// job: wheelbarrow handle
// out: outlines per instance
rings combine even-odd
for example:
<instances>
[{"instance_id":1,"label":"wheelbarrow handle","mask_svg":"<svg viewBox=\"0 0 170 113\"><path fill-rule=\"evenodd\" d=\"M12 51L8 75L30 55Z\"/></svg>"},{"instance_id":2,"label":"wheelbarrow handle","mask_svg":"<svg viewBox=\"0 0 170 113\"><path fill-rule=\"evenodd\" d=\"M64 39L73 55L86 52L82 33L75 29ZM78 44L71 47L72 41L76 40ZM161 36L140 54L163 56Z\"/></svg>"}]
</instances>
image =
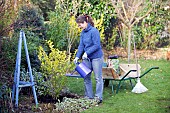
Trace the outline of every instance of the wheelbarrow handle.
<instances>
[{"instance_id":1,"label":"wheelbarrow handle","mask_svg":"<svg viewBox=\"0 0 170 113\"><path fill-rule=\"evenodd\" d=\"M159 67L155 66L157 67L152 67L152 69L159 69Z\"/></svg>"},{"instance_id":2,"label":"wheelbarrow handle","mask_svg":"<svg viewBox=\"0 0 170 113\"><path fill-rule=\"evenodd\" d=\"M140 77L141 78L153 69L159 69L159 67L155 66L157 67L152 67L142 74Z\"/></svg>"}]
</instances>

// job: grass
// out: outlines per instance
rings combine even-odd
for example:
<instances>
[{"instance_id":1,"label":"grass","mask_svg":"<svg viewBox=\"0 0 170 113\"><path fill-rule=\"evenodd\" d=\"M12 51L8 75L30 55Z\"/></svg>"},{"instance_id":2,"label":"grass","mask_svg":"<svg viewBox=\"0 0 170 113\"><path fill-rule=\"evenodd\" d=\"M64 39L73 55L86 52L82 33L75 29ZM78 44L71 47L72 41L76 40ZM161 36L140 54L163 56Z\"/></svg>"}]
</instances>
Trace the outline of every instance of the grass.
<instances>
[{"instance_id":1,"label":"grass","mask_svg":"<svg viewBox=\"0 0 170 113\"><path fill-rule=\"evenodd\" d=\"M148 88L148 91L144 93L140 94L136 94L131 92L131 90L132 90L128 81L121 87L118 94L112 93L110 84L109 86L104 88L103 97L103 103L100 105L84 111L83 113L169 113L170 111L170 61L162 60L140 60L138 61L142 68L141 70L143 73L147 69L153 66L157 66L160 68L157 70L153 70L143 77L142 76L141 82L144 86ZM71 92L76 93L79 95L83 95L84 91L84 88L83 79L79 78L80 79L74 78L69 78L68 86ZM93 89L95 89L95 82L93 77ZM113 84L117 85L117 82Z\"/></svg>"}]
</instances>

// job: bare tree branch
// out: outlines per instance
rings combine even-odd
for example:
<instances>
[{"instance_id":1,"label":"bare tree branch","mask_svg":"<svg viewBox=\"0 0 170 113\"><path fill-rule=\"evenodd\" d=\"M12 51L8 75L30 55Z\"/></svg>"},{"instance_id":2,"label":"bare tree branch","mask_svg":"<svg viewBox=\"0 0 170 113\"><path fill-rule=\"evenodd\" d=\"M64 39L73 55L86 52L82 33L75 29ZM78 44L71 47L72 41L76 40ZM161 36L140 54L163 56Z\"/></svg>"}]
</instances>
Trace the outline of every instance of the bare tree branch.
<instances>
[{"instance_id":1,"label":"bare tree branch","mask_svg":"<svg viewBox=\"0 0 170 113\"><path fill-rule=\"evenodd\" d=\"M117 17L127 26L129 25L127 24L126 20L122 14L124 13L122 13L120 8L122 7L118 6L119 4L115 2L117 1L113 0L111 1L114 8L115 8L115 12L117 13Z\"/></svg>"},{"instance_id":2,"label":"bare tree branch","mask_svg":"<svg viewBox=\"0 0 170 113\"><path fill-rule=\"evenodd\" d=\"M136 16L135 21L130 25L132 26L137 23L141 20L148 15L149 15L152 10L153 9L148 10L146 14L142 16L137 18Z\"/></svg>"},{"instance_id":3,"label":"bare tree branch","mask_svg":"<svg viewBox=\"0 0 170 113\"><path fill-rule=\"evenodd\" d=\"M120 2L122 6L124 15L125 15L125 20L128 22L129 21L126 10L125 9L124 2L123 4L122 0L120 0Z\"/></svg>"},{"instance_id":4,"label":"bare tree branch","mask_svg":"<svg viewBox=\"0 0 170 113\"><path fill-rule=\"evenodd\" d=\"M143 2L140 2L136 4L136 3L137 2L133 3L137 5L131 8L135 11L131 13L132 15L130 16L132 16L130 20L130 22L131 24L134 20L136 15L139 10L138 8L139 8L142 3Z\"/></svg>"}]
</instances>

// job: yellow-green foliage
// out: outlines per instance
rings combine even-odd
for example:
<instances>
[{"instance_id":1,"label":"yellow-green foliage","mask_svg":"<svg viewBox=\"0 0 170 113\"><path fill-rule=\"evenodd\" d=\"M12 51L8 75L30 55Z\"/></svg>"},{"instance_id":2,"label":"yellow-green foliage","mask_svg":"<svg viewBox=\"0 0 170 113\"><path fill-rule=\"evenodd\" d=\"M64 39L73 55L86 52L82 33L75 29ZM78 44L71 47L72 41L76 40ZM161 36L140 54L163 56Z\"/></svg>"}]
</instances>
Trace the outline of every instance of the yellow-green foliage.
<instances>
[{"instance_id":1,"label":"yellow-green foliage","mask_svg":"<svg viewBox=\"0 0 170 113\"><path fill-rule=\"evenodd\" d=\"M77 23L76 24L75 17L74 16L71 16L71 18L69 19L69 31L68 32L71 37L73 37L73 38L80 35L80 32L83 31L78 27ZM73 36L75 36L73 37Z\"/></svg>"},{"instance_id":2,"label":"yellow-green foliage","mask_svg":"<svg viewBox=\"0 0 170 113\"><path fill-rule=\"evenodd\" d=\"M68 44L67 47L67 51L69 55L70 57L71 55L71 51L70 53L71 49L71 48L74 42L80 38L78 38L80 35L81 29L79 28L75 20L75 17L73 16L72 15L68 22L69 23L69 27L67 35Z\"/></svg>"},{"instance_id":3,"label":"yellow-green foliage","mask_svg":"<svg viewBox=\"0 0 170 113\"><path fill-rule=\"evenodd\" d=\"M104 19L104 15L102 14L100 19L96 20L94 17L94 25L100 32L100 36L102 41L104 41L105 36L104 33L104 25L103 24L104 20L102 19Z\"/></svg>"},{"instance_id":4,"label":"yellow-green foliage","mask_svg":"<svg viewBox=\"0 0 170 113\"><path fill-rule=\"evenodd\" d=\"M38 58L40 59L41 63L41 69L43 74L46 79L46 83L47 89L44 93L54 96L52 97L57 97L60 92L65 85L66 81L66 79L65 74L67 70L69 65L68 62L67 56L65 51L60 51L57 49L53 48L54 45L53 44L51 41L46 41L50 49L50 53L48 55L40 45L39 50Z\"/></svg>"}]
</instances>

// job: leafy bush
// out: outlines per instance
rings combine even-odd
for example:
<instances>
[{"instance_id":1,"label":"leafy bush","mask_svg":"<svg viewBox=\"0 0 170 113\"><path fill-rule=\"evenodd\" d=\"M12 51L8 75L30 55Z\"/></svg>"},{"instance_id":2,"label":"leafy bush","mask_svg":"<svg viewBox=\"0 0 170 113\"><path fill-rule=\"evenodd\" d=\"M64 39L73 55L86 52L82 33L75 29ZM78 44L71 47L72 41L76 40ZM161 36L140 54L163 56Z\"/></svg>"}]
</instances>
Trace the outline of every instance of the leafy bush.
<instances>
[{"instance_id":1,"label":"leafy bush","mask_svg":"<svg viewBox=\"0 0 170 113\"><path fill-rule=\"evenodd\" d=\"M22 6L19 12L18 18L17 19L14 25L14 27L15 33L19 34L18 33L22 28L25 31L29 31L29 32L31 35L34 34L34 36L39 37L37 38L44 39L45 37L45 32L44 19L39 8L32 5L26 5Z\"/></svg>"},{"instance_id":2,"label":"leafy bush","mask_svg":"<svg viewBox=\"0 0 170 113\"><path fill-rule=\"evenodd\" d=\"M3 37L1 41L0 39L1 44L0 45L1 46L0 49L0 67L1 65L0 74L0 79L2 83L5 83L9 85L10 86L12 85L13 79L13 74L15 65L15 61L17 48L17 39L15 38Z\"/></svg>"},{"instance_id":3,"label":"leafy bush","mask_svg":"<svg viewBox=\"0 0 170 113\"><path fill-rule=\"evenodd\" d=\"M18 38L20 33L19 33L21 29L25 32L26 37L27 41L27 45L29 53L31 64L33 68L39 69L39 65L40 65L37 55L38 48L41 43L42 43L43 39L45 39L45 28L43 16L41 15L41 11L36 7L32 5L23 5L20 10L18 16L16 23L14 25L14 30L15 32L13 36L14 38L16 37ZM27 68L25 65L26 62L24 49L22 49L22 66L25 66L25 67L22 68Z\"/></svg>"},{"instance_id":4,"label":"leafy bush","mask_svg":"<svg viewBox=\"0 0 170 113\"><path fill-rule=\"evenodd\" d=\"M68 25L69 25L68 23L69 17L68 13L63 11L60 7L56 7L56 11L54 12L50 12L49 15L49 22L46 23L47 33L47 40L51 40L54 44L54 47L59 49L62 50L66 50L67 44L66 36L67 36Z\"/></svg>"},{"instance_id":5,"label":"leafy bush","mask_svg":"<svg viewBox=\"0 0 170 113\"><path fill-rule=\"evenodd\" d=\"M53 0L31 0L32 3L37 6L42 10L43 16L45 19L46 20L47 20L48 12L56 10L55 9L55 4L56 6L55 2L57 1Z\"/></svg>"},{"instance_id":6,"label":"leafy bush","mask_svg":"<svg viewBox=\"0 0 170 113\"><path fill-rule=\"evenodd\" d=\"M110 23L110 21L113 17L114 8L112 7L111 3L106 0L90 0L89 3L89 5L88 5L81 10L79 11L82 13L91 14L93 18L99 19L102 18L102 16L103 16L103 21L103 25L105 29L103 30L105 30L109 27ZM99 14L104 14L102 15ZM82 6L83 8L83 5Z\"/></svg>"},{"instance_id":7,"label":"leafy bush","mask_svg":"<svg viewBox=\"0 0 170 113\"><path fill-rule=\"evenodd\" d=\"M32 70L32 71L34 79L36 85L35 89L36 87L36 92L38 96L45 95L43 94L46 89L44 77L41 72L38 72L35 68L33 69Z\"/></svg>"},{"instance_id":8,"label":"leafy bush","mask_svg":"<svg viewBox=\"0 0 170 113\"><path fill-rule=\"evenodd\" d=\"M44 77L41 72L39 72L34 68L33 67L32 72L33 76L36 87L34 88L36 88L36 92L38 96L44 95L44 91L48 88L45 86L45 81ZM21 68L20 80L23 81L30 82L30 79L29 72L26 72L28 71L24 68Z\"/></svg>"},{"instance_id":9,"label":"leafy bush","mask_svg":"<svg viewBox=\"0 0 170 113\"><path fill-rule=\"evenodd\" d=\"M50 95L54 97L57 97L62 89L65 87L66 82L66 78L65 74L69 68L69 66L67 56L65 51L60 51L57 49L55 49L53 43L49 40L47 43L50 49L49 53L46 53L42 47L40 45L39 50L38 58L40 59L41 63L41 70L43 75L45 79L44 85L46 86L46 90L42 93L45 95Z\"/></svg>"},{"instance_id":10,"label":"leafy bush","mask_svg":"<svg viewBox=\"0 0 170 113\"><path fill-rule=\"evenodd\" d=\"M145 18L143 20L140 24L135 26L134 30L135 38L137 44L137 48L142 49L156 49L157 47L166 46L167 46L169 42L168 35L163 36L165 37L159 36L164 33L163 32L167 31L164 29L167 28L168 24L168 21L166 20L170 19L170 15L169 11L170 9L166 10L159 4L154 8L156 9L152 12Z\"/></svg>"},{"instance_id":11,"label":"leafy bush","mask_svg":"<svg viewBox=\"0 0 170 113\"><path fill-rule=\"evenodd\" d=\"M101 18L99 19L94 18L94 25L100 32L101 41L104 43L105 36L104 33L104 28L103 24L104 20L103 21L104 17L104 16L105 15L101 14Z\"/></svg>"},{"instance_id":12,"label":"leafy bush","mask_svg":"<svg viewBox=\"0 0 170 113\"><path fill-rule=\"evenodd\" d=\"M9 107L12 107L11 98L11 89L5 84L0 84L0 112L9 112L8 109L12 109Z\"/></svg>"}]
</instances>

